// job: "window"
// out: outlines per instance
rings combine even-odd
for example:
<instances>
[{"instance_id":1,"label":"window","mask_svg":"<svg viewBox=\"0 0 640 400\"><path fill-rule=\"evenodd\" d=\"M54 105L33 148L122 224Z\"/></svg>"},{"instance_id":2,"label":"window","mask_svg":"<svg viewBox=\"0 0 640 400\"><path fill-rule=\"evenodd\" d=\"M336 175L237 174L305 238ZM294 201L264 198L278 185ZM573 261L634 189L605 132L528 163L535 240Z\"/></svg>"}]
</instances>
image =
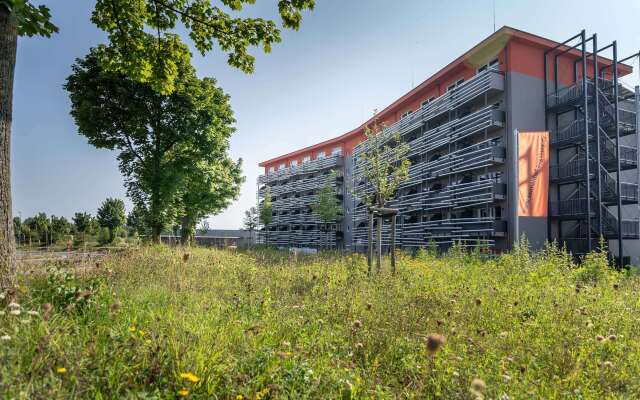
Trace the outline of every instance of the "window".
<instances>
[{"instance_id":1,"label":"window","mask_svg":"<svg viewBox=\"0 0 640 400\"><path fill-rule=\"evenodd\" d=\"M275 172L275 167L271 166L273 167L269 167L269 172Z\"/></svg>"},{"instance_id":2,"label":"window","mask_svg":"<svg viewBox=\"0 0 640 400\"><path fill-rule=\"evenodd\" d=\"M311 160L311 156L310 155L306 155L305 157L304 155L302 162L305 163L310 161Z\"/></svg>"},{"instance_id":3,"label":"window","mask_svg":"<svg viewBox=\"0 0 640 400\"><path fill-rule=\"evenodd\" d=\"M326 157L326 155L324 151L321 151L317 153L317 157L315 158L319 159L322 159Z\"/></svg>"},{"instance_id":4,"label":"window","mask_svg":"<svg viewBox=\"0 0 640 400\"><path fill-rule=\"evenodd\" d=\"M298 165L298 160L293 160L290 162L290 166L293 167L294 167Z\"/></svg>"},{"instance_id":5,"label":"window","mask_svg":"<svg viewBox=\"0 0 640 400\"><path fill-rule=\"evenodd\" d=\"M429 104L435 100L435 96L432 96L422 102L421 105L422 108L426 107Z\"/></svg>"},{"instance_id":6,"label":"window","mask_svg":"<svg viewBox=\"0 0 640 400\"><path fill-rule=\"evenodd\" d=\"M452 90L456 88L461 85L464 81L464 78L460 78L460 79L448 86L446 90L447 92Z\"/></svg>"},{"instance_id":7,"label":"window","mask_svg":"<svg viewBox=\"0 0 640 400\"><path fill-rule=\"evenodd\" d=\"M401 119L404 119L408 117L412 114L412 111L410 110L408 111L407 111L401 115Z\"/></svg>"},{"instance_id":8,"label":"window","mask_svg":"<svg viewBox=\"0 0 640 400\"><path fill-rule=\"evenodd\" d=\"M286 168L286 164L284 163L282 163L280 164L278 169L280 170L284 170Z\"/></svg>"},{"instance_id":9,"label":"window","mask_svg":"<svg viewBox=\"0 0 640 400\"><path fill-rule=\"evenodd\" d=\"M342 149L339 145L338 147L335 147L332 151L332 155L341 155L342 153Z\"/></svg>"},{"instance_id":10,"label":"window","mask_svg":"<svg viewBox=\"0 0 640 400\"><path fill-rule=\"evenodd\" d=\"M499 65L499 60L500 59L496 58L485 64L477 68L477 73L480 73L486 71L490 69L497 69Z\"/></svg>"}]
</instances>

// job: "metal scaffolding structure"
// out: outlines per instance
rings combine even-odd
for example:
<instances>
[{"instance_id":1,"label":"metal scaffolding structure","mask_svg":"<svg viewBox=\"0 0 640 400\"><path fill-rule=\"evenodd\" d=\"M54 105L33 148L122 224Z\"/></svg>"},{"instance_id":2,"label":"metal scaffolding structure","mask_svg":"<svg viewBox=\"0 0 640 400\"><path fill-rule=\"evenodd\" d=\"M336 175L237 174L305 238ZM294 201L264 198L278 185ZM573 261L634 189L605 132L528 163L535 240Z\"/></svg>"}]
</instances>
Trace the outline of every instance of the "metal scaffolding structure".
<instances>
[{"instance_id":1,"label":"metal scaffolding structure","mask_svg":"<svg viewBox=\"0 0 640 400\"><path fill-rule=\"evenodd\" d=\"M633 92L625 88L619 80L619 65L616 42L600 48L595 34L588 39L584 30L544 53L544 82L546 118L546 128L550 130L554 164L550 168L550 180L555 190L555 199L550 199L550 216L555 223L555 233L549 225L549 237L557 240L575 254L583 254L594 249L600 237L607 239L617 239L619 260L624 258L623 240L640 238L639 220L626 218L622 216L623 204L638 204L638 183L623 182L622 171L638 168L638 157L637 140L632 144L622 145L621 137L637 134L636 98ZM573 82L563 86L559 74L559 60L562 55L576 51L580 52L573 62ZM610 49L612 53L611 61L603 59L601 53ZM549 77L549 60L553 63L553 81ZM590 43L592 48L590 53L586 47Z\"/></svg>"}]
</instances>

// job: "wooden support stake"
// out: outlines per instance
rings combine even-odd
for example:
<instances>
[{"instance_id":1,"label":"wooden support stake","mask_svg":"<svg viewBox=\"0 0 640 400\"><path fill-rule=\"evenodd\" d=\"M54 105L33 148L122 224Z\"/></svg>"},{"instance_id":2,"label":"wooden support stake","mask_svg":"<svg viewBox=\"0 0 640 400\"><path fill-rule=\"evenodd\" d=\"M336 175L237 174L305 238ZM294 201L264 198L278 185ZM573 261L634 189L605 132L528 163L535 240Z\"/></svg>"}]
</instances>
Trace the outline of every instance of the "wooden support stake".
<instances>
[{"instance_id":1,"label":"wooden support stake","mask_svg":"<svg viewBox=\"0 0 640 400\"><path fill-rule=\"evenodd\" d=\"M397 219L396 215L392 215L394 216L391 216L391 247L390 251L391 253L391 264L392 274L395 275L396 271L396 259L395 255L396 239L396 219Z\"/></svg>"},{"instance_id":2,"label":"wooden support stake","mask_svg":"<svg viewBox=\"0 0 640 400\"><path fill-rule=\"evenodd\" d=\"M373 212L369 211L369 222L368 229L367 256L368 274L371 275L372 266L373 250L373 225L374 219Z\"/></svg>"},{"instance_id":3,"label":"wooden support stake","mask_svg":"<svg viewBox=\"0 0 640 400\"><path fill-rule=\"evenodd\" d=\"M383 219L382 217L378 217L377 233L376 254L376 261L377 273L379 274L381 272L381 268L382 246L382 231Z\"/></svg>"}]
</instances>

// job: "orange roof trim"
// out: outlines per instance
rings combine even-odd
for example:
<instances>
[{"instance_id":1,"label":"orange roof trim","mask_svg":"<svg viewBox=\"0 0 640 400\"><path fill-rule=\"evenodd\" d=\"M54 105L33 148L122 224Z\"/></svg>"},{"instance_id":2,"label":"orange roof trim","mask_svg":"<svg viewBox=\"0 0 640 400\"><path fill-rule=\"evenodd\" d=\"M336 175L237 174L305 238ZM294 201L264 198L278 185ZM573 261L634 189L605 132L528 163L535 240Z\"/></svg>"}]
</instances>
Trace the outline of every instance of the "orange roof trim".
<instances>
[{"instance_id":1,"label":"orange roof trim","mask_svg":"<svg viewBox=\"0 0 640 400\"><path fill-rule=\"evenodd\" d=\"M549 39L507 26L503 26L459 57L385 108L374 117L383 120L393 112L397 111L396 108L408 99L456 68L465 64L477 66L489 53L498 53L511 39L516 38L544 48L552 48L558 45L559 43ZM340 143L355 136L363 131L364 127L373 123L374 116L356 128L339 136L259 163L259 167L264 167L334 144ZM632 67L621 63L621 75L632 73ZM577 57L581 57L581 51L574 49L566 52ZM611 63L610 58L598 57L604 61ZM567 46L560 49L567 49Z\"/></svg>"}]
</instances>

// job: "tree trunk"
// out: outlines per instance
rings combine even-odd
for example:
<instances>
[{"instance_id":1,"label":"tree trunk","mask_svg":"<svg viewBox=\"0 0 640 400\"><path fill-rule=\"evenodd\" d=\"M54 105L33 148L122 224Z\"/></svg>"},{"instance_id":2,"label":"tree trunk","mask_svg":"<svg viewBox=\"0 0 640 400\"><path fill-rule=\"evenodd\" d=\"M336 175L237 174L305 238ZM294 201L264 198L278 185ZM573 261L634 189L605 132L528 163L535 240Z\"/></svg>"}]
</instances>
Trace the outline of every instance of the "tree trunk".
<instances>
[{"instance_id":1,"label":"tree trunk","mask_svg":"<svg viewBox=\"0 0 640 400\"><path fill-rule=\"evenodd\" d=\"M152 243L155 244L159 244L160 242L160 237L162 229L161 226L160 227L157 223L152 226Z\"/></svg>"},{"instance_id":2,"label":"tree trunk","mask_svg":"<svg viewBox=\"0 0 640 400\"><path fill-rule=\"evenodd\" d=\"M10 176L10 146L12 115L12 101L14 73L16 59L17 37L17 19L4 7L0 5L0 291L10 288L15 284L16 260L15 240L13 230L11 195Z\"/></svg>"},{"instance_id":3,"label":"tree trunk","mask_svg":"<svg viewBox=\"0 0 640 400\"><path fill-rule=\"evenodd\" d=\"M193 238L193 234L194 228L190 218L184 215L181 219L181 245L186 246L191 245Z\"/></svg>"}]
</instances>

